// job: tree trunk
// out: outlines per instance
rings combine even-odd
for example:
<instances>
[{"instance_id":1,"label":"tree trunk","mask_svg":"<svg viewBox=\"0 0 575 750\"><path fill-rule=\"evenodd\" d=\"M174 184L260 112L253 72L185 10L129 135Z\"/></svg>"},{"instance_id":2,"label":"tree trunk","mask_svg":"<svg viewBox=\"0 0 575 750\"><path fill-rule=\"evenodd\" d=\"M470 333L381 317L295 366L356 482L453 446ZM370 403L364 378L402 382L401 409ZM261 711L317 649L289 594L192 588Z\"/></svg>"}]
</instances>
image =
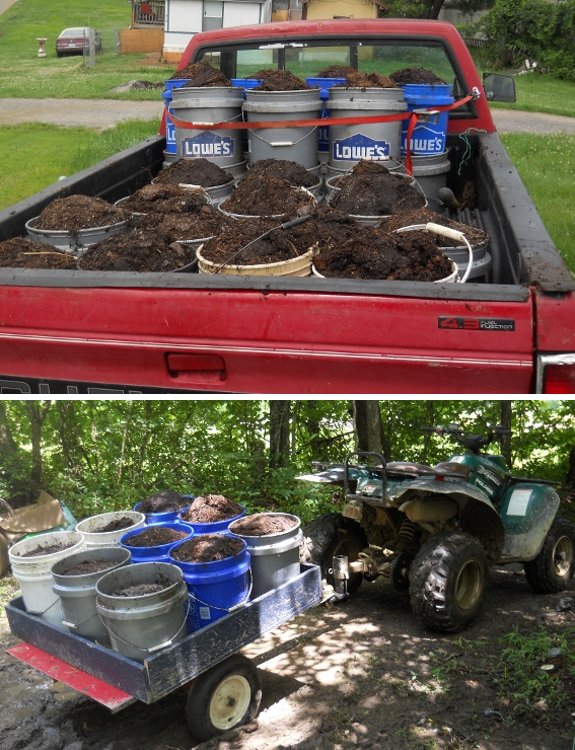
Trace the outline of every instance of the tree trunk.
<instances>
[{"instance_id":1,"label":"tree trunk","mask_svg":"<svg viewBox=\"0 0 575 750\"><path fill-rule=\"evenodd\" d=\"M426 4L427 6L427 17L431 19L437 19L442 8L444 4L444 0L427 0Z\"/></svg>"},{"instance_id":2,"label":"tree trunk","mask_svg":"<svg viewBox=\"0 0 575 750\"><path fill-rule=\"evenodd\" d=\"M369 400L353 401L353 411L357 450L384 453L384 436L381 415L378 402Z\"/></svg>"},{"instance_id":3,"label":"tree trunk","mask_svg":"<svg viewBox=\"0 0 575 750\"><path fill-rule=\"evenodd\" d=\"M291 412L291 402L282 400L274 400L269 402L270 416L270 450L269 465L271 469L275 469L284 467L288 465L290 457L290 434Z\"/></svg>"},{"instance_id":4,"label":"tree trunk","mask_svg":"<svg viewBox=\"0 0 575 750\"><path fill-rule=\"evenodd\" d=\"M502 454L505 459L506 463L511 471L512 465L512 436L511 432L512 426L512 401L500 401L500 424L510 433L501 437L501 448Z\"/></svg>"}]
</instances>

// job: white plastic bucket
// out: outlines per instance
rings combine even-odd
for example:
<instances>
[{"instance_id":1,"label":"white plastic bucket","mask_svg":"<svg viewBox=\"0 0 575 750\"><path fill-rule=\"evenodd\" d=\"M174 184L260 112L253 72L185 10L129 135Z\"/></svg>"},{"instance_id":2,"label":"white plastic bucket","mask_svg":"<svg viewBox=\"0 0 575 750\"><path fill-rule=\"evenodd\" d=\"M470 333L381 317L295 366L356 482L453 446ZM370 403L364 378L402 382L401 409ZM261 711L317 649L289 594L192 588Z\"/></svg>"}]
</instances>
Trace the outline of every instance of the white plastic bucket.
<instances>
[{"instance_id":1,"label":"white plastic bucket","mask_svg":"<svg viewBox=\"0 0 575 750\"><path fill-rule=\"evenodd\" d=\"M13 574L20 585L24 604L28 612L39 615L52 622L62 623L62 611L59 597L52 589L53 580L51 570L52 566L60 560L70 555L85 549L85 542L81 534L76 531L45 532L16 543L9 550L9 557ZM66 549L50 553L29 556L29 552L36 551L39 547L47 549L54 545L71 543L71 546Z\"/></svg>"},{"instance_id":2,"label":"white plastic bucket","mask_svg":"<svg viewBox=\"0 0 575 750\"><path fill-rule=\"evenodd\" d=\"M352 166L363 159L375 160L393 158L400 159L401 132L402 120L393 120L388 122L344 125L331 125L329 129L329 162L331 166L343 168L347 165ZM332 117L350 117L401 114L407 110L402 88L352 88L334 87L329 90L328 106Z\"/></svg>"},{"instance_id":3,"label":"white plastic bucket","mask_svg":"<svg viewBox=\"0 0 575 750\"><path fill-rule=\"evenodd\" d=\"M286 120L286 128L261 128L248 130L248 142L249 160L251 164L268 158L293 161L309 169L314 168L318 162L318 128L314 126L302 127L289 125L290 120L311 119L319 119L322 108L319 89L304 89L293 91L267 91L249 90L245 92L246 100L243 105L243 111L247 116L247 121L269 121Z\"/></svg>"},{"instance_id":4,"label":"white plastic bucket","mask_svg":"<svg viewBox=\"0 0 575 750\"><path fill-rule=\"evenodd\" d=\"M144 526L146 519L145 514L131 510L129 511L118 511L105 513L92 516L81 521L76 526L76 531L80 532L84 539L87 549L98 547L108 547L119 546L120 539L126 532L131 531ZM127 517L132 520L131 525L114 531L100 531L112 522Z\"/></svg>"},{"instance_id":5,"label":"white plastic bucket","mask_svg":"<svg viewBox=\"0 0 575 750\"><path fill-rule=\"evenodd\" d=\"M190 129L176 123L175 130L177 157L205 158L225 169L232 165L236 165L244 160L243 132L233 126L242 120L241 110L243 99L241 92L233 87L184 87L173 89L170 110L179 121L204 124L204 129ZM209 130L209 124L228 123L229 128Z\"/></svg>"}]
</instances>

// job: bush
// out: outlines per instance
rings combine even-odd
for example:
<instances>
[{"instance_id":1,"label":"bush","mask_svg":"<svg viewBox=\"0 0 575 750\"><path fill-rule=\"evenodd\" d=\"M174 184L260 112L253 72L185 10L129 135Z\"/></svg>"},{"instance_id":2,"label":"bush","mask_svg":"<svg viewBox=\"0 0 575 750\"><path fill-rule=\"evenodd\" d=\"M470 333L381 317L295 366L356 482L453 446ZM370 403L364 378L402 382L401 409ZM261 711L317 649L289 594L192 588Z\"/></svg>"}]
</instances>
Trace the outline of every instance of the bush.
<instances>
[{"instance_id":1,"label":"bush","mask_svg":"<svg viewBox=\"0 0 575 750\"><path fill-rule=\"evenodd\" d=\"M495 0L494 6L482 22L482 30L487 39L493 62L501 67L520 66L527 60L537 62L537 69L564 80L575 81L575 0L567 0L559 4L551 3L546 0Z\"/></svg>"}]
</instances>

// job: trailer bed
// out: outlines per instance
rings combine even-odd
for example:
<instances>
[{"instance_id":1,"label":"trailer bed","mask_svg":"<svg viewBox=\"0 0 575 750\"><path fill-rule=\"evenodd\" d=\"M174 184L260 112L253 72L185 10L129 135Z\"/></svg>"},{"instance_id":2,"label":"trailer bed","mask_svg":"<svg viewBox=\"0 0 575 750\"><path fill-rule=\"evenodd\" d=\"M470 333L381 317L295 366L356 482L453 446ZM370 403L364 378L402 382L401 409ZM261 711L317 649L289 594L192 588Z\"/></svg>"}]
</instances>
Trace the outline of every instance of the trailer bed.
<instances>
[{"instance_id":1,"label":"trailer bed","mask_svg":"<svg viewBox=\"0 0 575 750\"><path fill-rule=\"evenodd\" d=\"M318 566L302 564L299 575L290 581L270 591L174 644L148 657L141 662L130 659L115 651L73 633L26 611L21 597L14 600L5 607L11 632L25 642L7 650L15 657L107 705L106 701L99 698L110 687L116 689L110 694L111 710L117 710L135 699L151 704L186 684L261 636L283 624L298 614L320 603L322 596L320 570ZM82 673L104 683L100 686L92 679L84 679Z\"/></svg>"}]
</instances>

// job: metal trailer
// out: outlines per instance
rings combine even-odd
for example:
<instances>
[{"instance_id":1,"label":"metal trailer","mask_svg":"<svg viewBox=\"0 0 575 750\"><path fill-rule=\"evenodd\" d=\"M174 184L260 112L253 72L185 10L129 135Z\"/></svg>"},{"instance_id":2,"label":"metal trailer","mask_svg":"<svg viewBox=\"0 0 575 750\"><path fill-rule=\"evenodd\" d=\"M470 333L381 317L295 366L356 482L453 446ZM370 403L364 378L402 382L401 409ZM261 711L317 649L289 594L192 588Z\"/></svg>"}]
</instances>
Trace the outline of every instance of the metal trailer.
<instances>
[{"instance_id":1,"label":"metal trailer","mask_svg":"<svg viewBox=\"0 0 575 750\"><path fill-rule=\"evenodd\" d=\"M189 728L196 739L202 741L255 718L261 702L261 685L257 669L251 660L238 653L240 649L304 611L320 603L322 599L321 574L319 566L302 564L298 576L227 614L220 619L140 661L133 660L107 647L73 633L63 627L27 612L20 596L5 606L10 630L23 642L6 649L12 656L95 700L115 712L138 700L150 704L189 684L185 714Z\"/></svg>"}]
</instances>

